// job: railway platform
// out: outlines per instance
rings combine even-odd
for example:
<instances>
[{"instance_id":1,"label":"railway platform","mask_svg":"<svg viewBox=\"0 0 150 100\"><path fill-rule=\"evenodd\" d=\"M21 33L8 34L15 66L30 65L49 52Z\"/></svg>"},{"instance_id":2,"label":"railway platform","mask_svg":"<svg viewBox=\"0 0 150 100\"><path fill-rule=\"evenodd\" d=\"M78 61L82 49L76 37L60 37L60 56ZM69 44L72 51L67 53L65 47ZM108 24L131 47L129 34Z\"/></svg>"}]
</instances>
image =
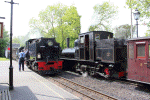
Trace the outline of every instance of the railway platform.
<instances>
[{"instance_id":1,"label":"railway platform","mask_svg":"<svg viewBox=\"0 0 150 100\"><path fill-rule=\"evenodd\" d=\"M54 84L38 74L32 71L25 66L25 70L20 72L19 71L18 62L14 61L13 62L13 83L14 89L10 91L11 99L12 100L79 100L81 99L77 97L63 89ZM10 65L9 61L0 61L0 90L10 89L9 88L9 65Z\"/></svg>"}]
</instances>

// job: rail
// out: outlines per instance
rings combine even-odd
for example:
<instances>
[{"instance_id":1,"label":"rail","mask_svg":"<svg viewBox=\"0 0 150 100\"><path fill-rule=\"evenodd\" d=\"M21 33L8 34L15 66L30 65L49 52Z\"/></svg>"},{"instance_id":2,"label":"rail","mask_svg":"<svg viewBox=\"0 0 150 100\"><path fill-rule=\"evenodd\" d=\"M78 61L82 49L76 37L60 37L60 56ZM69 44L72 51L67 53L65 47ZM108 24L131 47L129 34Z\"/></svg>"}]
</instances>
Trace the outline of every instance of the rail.
<instances>
[{"instance_id":1,"label":"rail","mask_svg":"<svg viewBox=\"0 0 150 100\"><path fill-rule=\"evenodd\" d=\"M58 80L53 78L51 78L52 80L70 89L78 93L83 95L83 96L88 98L92 100L96 100L95 96L99 96L97 97L107 100L105 99L110 100L118 100L116 98L109 96L100 92L87 87L74 82L69 80L62 77L58 77L60 78ZM74 84L72 85L68 86L70 85L66 84L63 84L65 83L60 80L62 80L67 81L69 84ZM76 86L80 87L81 89L82 90L78 89L71 87L70 86ZM88 92L89 92L89 93L85 93L85 91ZM88 94L90 93L90 95Z\"/></svg>"}]
</instances>

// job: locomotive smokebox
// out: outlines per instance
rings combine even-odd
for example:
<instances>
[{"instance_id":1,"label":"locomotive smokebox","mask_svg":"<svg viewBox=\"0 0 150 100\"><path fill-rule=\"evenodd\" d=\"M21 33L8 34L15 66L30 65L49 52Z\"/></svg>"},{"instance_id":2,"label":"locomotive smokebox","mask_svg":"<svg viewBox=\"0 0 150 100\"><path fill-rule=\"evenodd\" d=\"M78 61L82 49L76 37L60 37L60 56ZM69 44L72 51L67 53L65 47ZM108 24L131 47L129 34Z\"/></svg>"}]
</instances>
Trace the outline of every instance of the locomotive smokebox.
<instances>
[{"instance_id":1,"label":"locomotive smokebox","mask_svg":"<svg viewBox=\"0 0 150 100\"><path fill-rule=\"evenodd\" d=\"M69 48L70 38L65 39L67 40L67 48Z\"/></svg>"}]
</instances>

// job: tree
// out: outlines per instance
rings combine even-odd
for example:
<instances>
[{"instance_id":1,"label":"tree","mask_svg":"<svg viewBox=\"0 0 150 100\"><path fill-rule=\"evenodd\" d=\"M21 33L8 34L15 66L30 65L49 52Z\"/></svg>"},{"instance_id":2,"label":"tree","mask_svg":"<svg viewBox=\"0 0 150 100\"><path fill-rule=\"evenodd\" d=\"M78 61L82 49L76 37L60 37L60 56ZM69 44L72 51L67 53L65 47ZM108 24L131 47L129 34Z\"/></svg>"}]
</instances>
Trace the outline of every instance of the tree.
<instances>
[{"instance_id":1,"label":"tree","mask_svg":"<svg viewBox=\"0 0 150 100\"><path fill-rule=\"evenodd\" d=\"M98 30L98 25L91 25L89 29L89 31L96 31L97 28Z\"/></svg>"},{"instance_id":2,"label":"tree","mask_svg":"<svg viewBox=\"0 0 150 100\"><path fill-rule=\"evenodd\" d=\"M78 14L76 7L72 6L69 7L61 4L56 4L58 5L48 6L47 7L47 8L39 13L39 18L38 20L34 18L31 19L29 24L32 29L32 30L37 29L39 30L44 37L53 38L55 38L57 42L59 42L62 48L62 49L66 47L66 38L69 37L71 38L71 43L70 43L73 48L74 40L77 38L81 28L80 27L80 18L81 18Z\"/></svg>"},{"instance_id":3,"label":"tree","mask_svg":"<svg viewBox=\"0 0 150 100\"><path fill-rule=\"evenodd\" d=\"M129 8L137 9L136 8L139 10L140 14L140 19L141 21L145 21L149 29L150 29L150 19L149 21L150 17L150 0L126 0L126 4L128 7Z\"/></svg>"},{"instance_id":4,"label":"tree","mask_svg":"<svg viewBox=\"0 0 150 100\"><path fill-rule=\"evenodd\" d=\"M24 47L25 46L25 42L29 39L28 37L28 33L26 36L21 36L13 37L12 42L13 43L20 44L21 47Z\"/></svg>"},{"instance_id":5,"label":"tree","mask_svg":"<svg viewBox=\"0 0 150 100\"><path fill-rule=\"evenodd\" d=\"M74 42L78 37L78 33L79 35L81 27L80 24L80 20L81 16L79 16L77 11L76 7L72 6L70 6L66 11L64 15L62 16L62 20L63 22L62 27L64 28L62 32L61 31L62 36L62 41L65 41L64 45L65 44L66 44L66 38L69 37L70 39L70 46L73 47L74 46ZM63 32L66 34L62 34ZM66 47L66 45L64 46Z\"/></svg>"},{"instance_id":6,"label":"tree","mask_svg":"<svg viewBox=\"0 0 150 100\"><path fill-rule=\"evenodd\" d=\"M150 30L147 30L146 34L145 32L145 37L150 36Z\"/></svg>"},{"instance_id":7,"label":"tree","mask_svg":"<svg viewBox=\"0 0 150 100\"><path fill-rule=\"evenodd\" d=\"M111 25L110 24L112 23L110 23L112 19L114 19L118 12L117 9L118 7L113 6L115 5L109 4L109 2L105 2L101 5L96 5L93 7L94 11L95 16L96 15L94 19L96 19L97 22L99 22L95 25L91 25L89 29L89 31L95 31L99 30L108 31L113 31L111 29Z\"/></svg>"},{"instance_id":8,"label":"tree","mask_svg":"<svg viewBox=\"0 0 150 100\"><path fill-rule=\"evenodd\" d=\"M124 25L120 25L120 26L115 28L115 37L118 38L127 39L131 37L131 30L130 32L131 28L131 25L126 24ZM134 31L135 27L135 25L133 28Z\"/></svg>"},{"instance_id":9,"label":"tree","mask_svg":"<svg viewBox=\"0 0 150 100\"><path fill-rule=\"evenodd\" d=\"M9 42L9 38L8 31L7 32L4 28L3 30L3 37L4 38L0 39L0 57L4 57L5 55L5 49L7 46Z\"/></svg>"}]
</instances>

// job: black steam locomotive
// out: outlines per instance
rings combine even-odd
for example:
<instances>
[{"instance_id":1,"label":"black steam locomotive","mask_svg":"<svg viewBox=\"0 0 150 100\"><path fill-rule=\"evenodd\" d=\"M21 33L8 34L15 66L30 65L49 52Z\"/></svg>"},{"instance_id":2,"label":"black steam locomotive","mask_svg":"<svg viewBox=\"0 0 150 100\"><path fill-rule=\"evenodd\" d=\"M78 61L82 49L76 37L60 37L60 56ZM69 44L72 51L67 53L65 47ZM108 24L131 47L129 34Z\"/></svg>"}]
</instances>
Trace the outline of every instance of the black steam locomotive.
<instances>
[{"instance_id":1,"label":"black steam locomotive","mask_svg":"<svg viewBox=\"0 0 150 100\"><path fill-rule=\"evenodd\" d=\"M94 32L90 32L79 34L79 38L75 41L75 47L73 48L69 48L69 43L66 44L68 44L68 48L64 49L62 52L61 59L65 60L64 61L64 68L65 70L69 70L76 69L74 70L80 73L88 72L88 74L93 75L99 74L100 75L106 78L111 77L121 78L126 76L127 59L127 47L126 43L124 39L117 39L113 38L113 33L105 31L92 31Z\"/></svg>"},{"instance_id":2,"label":"black steam locomotive","mask_svg":"<svg viewBox=\"0 0 150 100\"><path fill-rule=\"evenodd\" d=\"M60 58L59 57L61 53L61 48L59 44L59 43L56 42L54 38L40 38L38 39L31 39L27 41L26 42L25 53L26 51L26 65L30 68L34 70L39 72L41 74L50 74L59 73L62 69L62 65L63 61L58 59Z\"/></svg>"}]
</instances>

